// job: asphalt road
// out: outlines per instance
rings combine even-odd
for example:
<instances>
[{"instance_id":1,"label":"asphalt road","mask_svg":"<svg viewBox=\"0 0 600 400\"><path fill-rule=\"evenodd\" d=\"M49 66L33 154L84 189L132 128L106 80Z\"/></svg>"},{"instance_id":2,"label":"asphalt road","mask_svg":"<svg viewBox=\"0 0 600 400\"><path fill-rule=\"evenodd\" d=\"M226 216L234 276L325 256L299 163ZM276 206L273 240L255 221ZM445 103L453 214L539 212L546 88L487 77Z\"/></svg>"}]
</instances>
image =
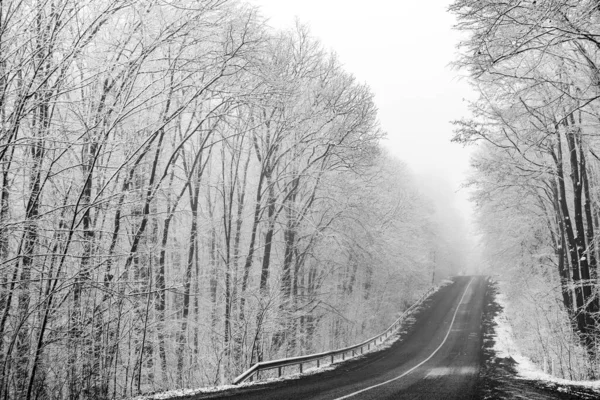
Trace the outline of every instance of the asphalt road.
<instances>
[{"instance_id":1,"label":"asphalt road","mask_svg":"<svg viewBox=\"0 0 600 400\"><path fill-rule=\"evenodd\" d=\"M432 296L416 316L416 321L402 339L386 349L340 364L336 369L296 379L276 382L265 385L249 386L224 392L194 396L190 399L231 399L270 400L317 399L321 400L364 399L476 399L479 370L482 360L482 337L481 326L483 305L487 282L486 277L456 277L452 285L445 286Z\"/></svg>"}]
</instances>

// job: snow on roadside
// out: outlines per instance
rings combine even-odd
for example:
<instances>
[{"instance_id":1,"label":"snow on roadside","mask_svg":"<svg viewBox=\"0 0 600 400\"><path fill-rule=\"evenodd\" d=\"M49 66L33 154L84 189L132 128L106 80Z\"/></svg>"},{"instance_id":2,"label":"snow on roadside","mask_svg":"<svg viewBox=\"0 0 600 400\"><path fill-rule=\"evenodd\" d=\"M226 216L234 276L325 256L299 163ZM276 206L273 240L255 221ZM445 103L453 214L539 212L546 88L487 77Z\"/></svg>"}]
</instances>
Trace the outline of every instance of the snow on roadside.
<instances>
[{"instance_id":1,"label":"snow on roadside","mask_svg":"<svg viewBox=\"0 0 600 400\"><path fill-rule=\"evenodd\" d=\"M544 372L527 357L522 355L514 341L512 328L503 310L493 319L496 324L495 331L495 343L493 348L498 358L507 358L511 357L517 363L515 366L519 377L525 379L543 381L560 385L578 386L600 391L600 381L573 381L555 377L549 374ZM504 293L497 293L495 301L505 310L507 306L507 299Z\"/></svg>"}]
</instances>

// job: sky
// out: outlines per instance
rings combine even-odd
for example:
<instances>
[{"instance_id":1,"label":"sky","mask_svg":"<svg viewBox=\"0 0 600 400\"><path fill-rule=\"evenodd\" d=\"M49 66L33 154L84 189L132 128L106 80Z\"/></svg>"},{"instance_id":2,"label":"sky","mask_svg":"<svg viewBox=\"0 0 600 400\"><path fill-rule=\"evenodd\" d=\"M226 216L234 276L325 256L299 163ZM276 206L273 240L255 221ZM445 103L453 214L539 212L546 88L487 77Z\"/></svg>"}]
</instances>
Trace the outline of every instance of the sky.
<instances>
[{"instance_id":1,"label":"sky","mask_svg":"<svg viewBox=\"0 0 600 400\"><path fill-rule=\"evenodd\" d=\"M474 99L474 95L460 71L453 70L449 65L455 58L461 34L453 30L454 18L447 10L451 0L406 1L390 0L249 0L251 4L258 6L271 27L284 29L293 26L295 19L309 26L312 35L320 40L324 47L336 53L347 71L360 81L369 85L374 93L381 127L388 135L383 144L391 153L407 163L418 177L436 176L447 181L455 191L455 198L446 200L454 203L468 221L471 217L471 208L466 190L459 188L465 179L469 164L469 150L450 142L452 135L451 121L468 116L466 99Z\"/></svg>"}]
</instances>

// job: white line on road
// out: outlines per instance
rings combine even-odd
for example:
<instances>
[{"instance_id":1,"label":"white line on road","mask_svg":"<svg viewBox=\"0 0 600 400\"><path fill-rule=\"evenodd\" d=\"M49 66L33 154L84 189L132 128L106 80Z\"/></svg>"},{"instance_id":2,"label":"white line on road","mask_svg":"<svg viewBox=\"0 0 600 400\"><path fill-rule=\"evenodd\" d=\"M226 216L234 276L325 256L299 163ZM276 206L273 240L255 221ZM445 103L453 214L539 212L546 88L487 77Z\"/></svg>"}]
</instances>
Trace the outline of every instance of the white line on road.
<instances>
[{"instance_id":1,"label":"white line on road","mask_svg":"<svg viewBox=\"0 0 600 400\"><path fill-rule=\"evenodd\" d=\"M421 366L432 358L440 349L445 343L452 329L459 308L466 294L468 289L472 282L474 278L471 278L459 302L455 311L449 328L441 344L424 360L409 370L398 376L389 380L366 388L349 394L335 399L333 400L341 400L349 398L361 393L365 392L370 390L387 384L402 378L412 372L416 369Z\"/></svg>"}]
</instances>

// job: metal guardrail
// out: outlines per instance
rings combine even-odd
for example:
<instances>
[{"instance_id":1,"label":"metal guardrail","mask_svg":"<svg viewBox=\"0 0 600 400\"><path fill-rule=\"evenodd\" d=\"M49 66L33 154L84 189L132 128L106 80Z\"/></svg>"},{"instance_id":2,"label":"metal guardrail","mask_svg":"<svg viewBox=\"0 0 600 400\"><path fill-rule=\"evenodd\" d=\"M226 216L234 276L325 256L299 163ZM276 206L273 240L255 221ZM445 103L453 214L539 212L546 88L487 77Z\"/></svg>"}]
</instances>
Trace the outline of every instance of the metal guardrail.
<instances>
[{"instance_id":1,"label":"metal guardrail","mask_svg":"<svg viewBox=\"0 0 600 400\"><path fill-rule=\"evenodd\" d=\"M340 349L314 354L270 361L265 361L257 363L234 379L233 384L237 385L249 379L253 380L254 374L259 379L260 371L278 369L278 376L281 377L283 368L289 366L298 365L300 374L303 372L303 364L316 361L318 369L321 365L321 360L326 359L330 359L330 365L335 362L335 357L341 355L341 361L345 360L347 354L351 353L353 357L360 353L362 354L365 347L370 351L371 345L376 346L382 343L390 337L396 330L400 328L400 324L409 312L421 304L423 300L431 294L434 288L431 288L418 300L402 313L402 314L391 326L382 333L363 342L355 345Z\"/></svg>"}]
</instances>

